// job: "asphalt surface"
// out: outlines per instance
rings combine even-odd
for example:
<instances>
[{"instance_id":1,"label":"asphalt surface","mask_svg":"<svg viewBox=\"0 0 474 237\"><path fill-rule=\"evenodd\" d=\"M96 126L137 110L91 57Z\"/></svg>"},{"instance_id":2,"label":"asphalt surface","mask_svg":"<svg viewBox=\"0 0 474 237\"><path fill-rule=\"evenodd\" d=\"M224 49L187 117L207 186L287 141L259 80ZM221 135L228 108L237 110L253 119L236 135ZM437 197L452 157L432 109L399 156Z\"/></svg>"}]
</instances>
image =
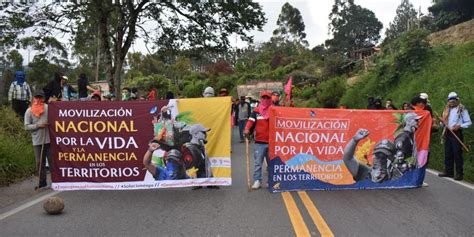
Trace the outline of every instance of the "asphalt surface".
<instances>
[{"instance_id":1,"label":"asphalt surface","mask_svg":"<svg viewBox=\"0 0 474 237\"><path fill-rule=\"evenodd\" d=\"M16 213L15 208L29 203L45 195L55 195L50 191L40 192L21 200L5 188L0 189L0 195L13 195L9 198L3 197L4 205L0 207L0 236L295 236L301 226L294 226L290 220L290 213L296 210L286 207L282 194L271 194L265 188L247 193L245 166L245 145L234 136L232 159L232 171L233 185L216 190L212 189L193 190L189 188L162 190L114 191L68 191L55 194L64 199L66 206L63 214L55 216L47 215L42 208L43 200ZM474 236L474 190L443 178L439 178L432 174L426 174L426 181L430 186L416 189L396 190L317 191L305 191L324 221L335 236ZM303 202L300 194L293 192L288 196L294 200L309 234L313 236L319 236L324 233L315 221ZM29 195L30 191L24 191Z\"/></svg>"}]
</instances>

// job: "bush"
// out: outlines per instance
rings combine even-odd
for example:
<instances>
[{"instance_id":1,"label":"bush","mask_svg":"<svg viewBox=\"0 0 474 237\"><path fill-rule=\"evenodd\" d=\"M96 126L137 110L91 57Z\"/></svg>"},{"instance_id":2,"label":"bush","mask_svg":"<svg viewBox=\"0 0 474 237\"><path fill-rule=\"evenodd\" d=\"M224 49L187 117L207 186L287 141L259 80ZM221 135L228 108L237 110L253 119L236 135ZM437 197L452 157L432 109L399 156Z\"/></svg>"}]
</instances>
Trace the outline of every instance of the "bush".
<instances>
[{"instance_id":1,"label":"bush","mask_svg":"<svg viewBox=\"0 0 474 237\"><path fill-rule=\"evenodd\" d=\"M342 77L335 77L323 82L318 86L316 96L319 104L326 108L337 108L339 101L344 94L346 90L346 78Z\"/></svg>"},{"instance_id":2,"label":"bush","mask_svg":"<svg viewBox=\"0 0 474 237\"><path fill-rule=\"evenodd\" d=\"M2 107L0 110L0 114L2 114L2 118L0 121L0 186L7 185L15 180L29 176L34 172L35 166L35 161L33 149L31 142L31 136L28 132L24 130L23 122L17 117L13 110L7 107Z\"/></svg>"},{"instance_id":3,"label":"bush","mask_svg":"<svg viewBox=\"0 0 474 237\"><path fill-rule=\"evenodd\" d=\"M397 50L394 56L394 61L397 71L402 71L408 69L415 71L419 71L426 60L430 48L429 43L427 37L429 32L425 30L414 30L404 34L398 38L395 43Z\"/></svg>"},{"instance_id":4,"label":"bush","mask_svg":"<svg viewBox=\"0 0 474 237\"><path fill-rule=\"evenodd\" d=\"M315 97L317 92L317 88L315 87L307 87L305 88L301 91L300 96L301 97L304 99L308 99L312 97Z\"/></svg>"}]
</instances>

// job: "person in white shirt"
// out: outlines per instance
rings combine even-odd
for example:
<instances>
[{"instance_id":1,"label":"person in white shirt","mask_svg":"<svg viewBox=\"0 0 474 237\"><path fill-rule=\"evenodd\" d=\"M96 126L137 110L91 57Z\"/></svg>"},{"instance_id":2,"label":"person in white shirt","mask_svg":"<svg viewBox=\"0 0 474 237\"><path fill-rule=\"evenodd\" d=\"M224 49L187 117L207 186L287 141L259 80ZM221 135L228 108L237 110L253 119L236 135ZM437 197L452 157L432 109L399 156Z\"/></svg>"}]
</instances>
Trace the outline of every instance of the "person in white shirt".
<instances>
[{"instance_id":1,"label":"person in white shirt","mask_svg":"<svg viewBox=\"0 0 474 237\"><path fill-rule=\"evenodd\" d=\"M462 145L455 136L456 135L462 143L463 139L463 135L462 130L471 126L472 124L468 111L460 102L460 99L456 92L451 92L448 96L448 101L442 116L443 123L447 125L443 130L445 145L445 172L438 175L441 177L452 177L456 180L463 180L463 154ZM454 166L455 164L456 175L454 176Z\"/></svg>"}]
</instances>

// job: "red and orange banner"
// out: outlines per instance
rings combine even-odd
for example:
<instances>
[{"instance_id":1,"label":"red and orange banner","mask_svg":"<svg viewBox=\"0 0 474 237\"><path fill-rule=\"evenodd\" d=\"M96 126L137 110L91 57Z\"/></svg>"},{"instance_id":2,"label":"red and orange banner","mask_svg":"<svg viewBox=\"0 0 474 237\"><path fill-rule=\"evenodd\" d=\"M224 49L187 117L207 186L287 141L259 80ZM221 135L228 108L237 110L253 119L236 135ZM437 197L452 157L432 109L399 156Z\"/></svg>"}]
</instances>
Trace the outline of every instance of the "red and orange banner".
<instances>
[{"instance_id":1,"label":"red and orange banner","mask_svg":"<svg viewBox=\"0 0 474 237\"><path fill-rule=\"evenodd\" d=\"M274 107L271 111L269 154L270 152L269 181L270 191L276 192L292 190L364 189L387 188L402 188L417 187L422 184L424 177L424 172L428 154L431 124L431 115L426 111L355 110L322 109Z\"/></svg>"}]
</instances>

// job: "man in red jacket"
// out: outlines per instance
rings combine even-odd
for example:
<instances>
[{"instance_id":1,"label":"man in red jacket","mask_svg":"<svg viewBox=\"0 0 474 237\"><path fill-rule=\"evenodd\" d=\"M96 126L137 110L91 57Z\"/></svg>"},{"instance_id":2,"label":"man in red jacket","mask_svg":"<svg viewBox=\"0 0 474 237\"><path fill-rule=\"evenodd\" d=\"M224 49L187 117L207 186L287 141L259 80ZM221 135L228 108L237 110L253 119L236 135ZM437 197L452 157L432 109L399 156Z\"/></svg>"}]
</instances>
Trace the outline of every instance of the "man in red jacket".
<instances>
[{"instance_id":1,"label":"man in red jacket","mask_svg":"<svg viewBox=\"0 0 474 237\"><path fill-rule=\"evenodd\" d=\"M271 91L260 91L260 102L259 104L252 113L245 127L244 134L248 137L251 131L255 131L254 159L254 174L253 176L254 182L251 189L258 189L261 187L262 179L262 167L263 159L265 158L268 165L269 161L268 149L269 133L269 123L270 109L273 104L271 99L272 93Z\"/></svg>"}]
</instances>

